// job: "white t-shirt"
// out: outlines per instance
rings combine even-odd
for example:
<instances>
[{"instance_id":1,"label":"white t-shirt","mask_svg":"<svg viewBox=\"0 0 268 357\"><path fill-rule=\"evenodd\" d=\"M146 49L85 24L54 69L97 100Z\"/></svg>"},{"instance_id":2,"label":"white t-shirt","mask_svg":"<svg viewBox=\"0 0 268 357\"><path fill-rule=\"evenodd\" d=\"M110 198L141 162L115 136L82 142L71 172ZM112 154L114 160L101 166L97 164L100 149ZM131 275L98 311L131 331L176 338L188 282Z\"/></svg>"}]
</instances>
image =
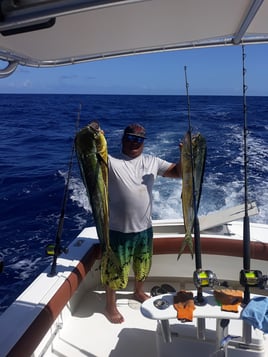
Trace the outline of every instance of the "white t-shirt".
<instances>
[{"instance_id":1,"label":"white t-shirt","mask_svg":"<svg viewBox=\"0 0 268 357\"><path fill-rule=\"evenodd\" d=\"M139 232L150 228L152 224L151 213L152 215L152 191L154 182L157 175L163 176L163 175L169 167L171 163L154 156L142 154L136 158L132 159L122 153L117 158L109 155L108 165L109 167L109 193L110 227L111 230L119 231L124 233Z\"/></svg>"}]
</instances>

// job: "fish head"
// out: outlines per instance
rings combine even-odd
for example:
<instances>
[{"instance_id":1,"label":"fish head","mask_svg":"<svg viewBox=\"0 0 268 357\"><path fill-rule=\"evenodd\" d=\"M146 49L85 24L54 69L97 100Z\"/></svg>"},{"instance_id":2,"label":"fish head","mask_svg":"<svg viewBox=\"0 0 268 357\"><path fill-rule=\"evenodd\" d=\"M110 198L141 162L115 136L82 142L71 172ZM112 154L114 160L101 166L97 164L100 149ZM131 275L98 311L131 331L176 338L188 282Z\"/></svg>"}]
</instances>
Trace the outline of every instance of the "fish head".
<instances>
[{"instance_id":1,"label":"fish head","mask_svg":"<svg viewBox=\"0 0 268 357\"><path fill-rule=\"evenodd\" d=\"M82 154L89 153L100 152L104 150L106 150L107 146L106 141L104 134L99 125L97 121L93 121L83 128L78 132L75 139L76 151L78 151Z\"/></svg>"}]
</instances>

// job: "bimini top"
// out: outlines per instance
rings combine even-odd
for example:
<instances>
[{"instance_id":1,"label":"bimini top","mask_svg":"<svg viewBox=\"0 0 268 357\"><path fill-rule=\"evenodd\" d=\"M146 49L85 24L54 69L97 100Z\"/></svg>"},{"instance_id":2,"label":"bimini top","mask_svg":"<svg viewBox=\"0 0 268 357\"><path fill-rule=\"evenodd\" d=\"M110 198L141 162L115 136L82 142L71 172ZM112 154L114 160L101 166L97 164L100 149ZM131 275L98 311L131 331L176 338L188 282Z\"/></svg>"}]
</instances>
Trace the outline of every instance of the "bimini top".
<instances>
[{"instance_id":1,"label":"bimini top","mask_svg":"<svg viewBox=\"0 0 268 357\"><path fill-rule=\"evenodd\" d=\"M268 42L268 0L87 0L0 0L0 59L8 62L7 67L1 71L2 76L7 75L13 71L18 64L27 66L42 67L57 66L127 55L193 48Z\"/></svg>"}]
</instances>

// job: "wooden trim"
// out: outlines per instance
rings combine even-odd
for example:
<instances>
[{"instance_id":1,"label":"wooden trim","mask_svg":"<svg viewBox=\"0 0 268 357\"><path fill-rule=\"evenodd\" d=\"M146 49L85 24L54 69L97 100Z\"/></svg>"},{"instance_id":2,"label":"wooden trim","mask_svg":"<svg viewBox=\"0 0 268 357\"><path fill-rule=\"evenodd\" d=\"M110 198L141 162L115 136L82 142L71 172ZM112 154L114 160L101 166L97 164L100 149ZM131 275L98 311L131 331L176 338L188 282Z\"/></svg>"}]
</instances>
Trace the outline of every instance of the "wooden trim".
<instances>
[{"instance_id":1,"label":"wooden trim","mask_svg":"<svg viewBox=\"0 0 268 357\"><path fill-rule=\"evenodd\" d=\"M243 257L243 241L239 240L223 238L209 237L203 238L201 240L201 250L202 254L220 255L224 256ZM176 237L172 238L160 238L154 239L154 254L178 254L179 250L184 239L184 237L180 238ZM268 260L268 244L260 242L250 242L251 254L251 258L259 260ZM185 253L190 253L189 248L186 246Z\"/></svg>"}]
</instances>

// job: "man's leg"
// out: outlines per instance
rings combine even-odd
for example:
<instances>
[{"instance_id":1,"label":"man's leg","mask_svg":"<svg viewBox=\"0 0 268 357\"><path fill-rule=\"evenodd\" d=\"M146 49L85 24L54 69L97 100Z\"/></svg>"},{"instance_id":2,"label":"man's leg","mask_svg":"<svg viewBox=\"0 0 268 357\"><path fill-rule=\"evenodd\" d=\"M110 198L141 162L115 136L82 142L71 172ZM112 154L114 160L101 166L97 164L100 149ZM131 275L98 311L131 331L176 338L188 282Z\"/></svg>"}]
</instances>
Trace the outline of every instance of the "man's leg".
<instances>
[{"instance_id":1,"label":"man's leg","mask_svg":"<svg viewBox=\"0 0 268 357\"><path fill-rule=\"evenodd\" d=\"M115 264L113 260L109 259L105 260L104 258L102 259L101 272L101 279L102 283L106 286L106 301L105 314L109 321L113 323L120 323L124 322L124 318L118 310L116 304L116 291L123 289L127 286L130 267L130 262L132 254L133 246L132 239L132 233L130 239L128 234L124 233L110 230L110 239L111 247L115 255L117 260L117 264Z\"/></svg>"},{"instance_id":2,"label":"man's leg","mask_svg":"<svg viewBox=\"0 0 268 357\"><path fill-rule=\"evenodd\" d=\"M144 283L143 281L139 281L135 280L134 294L135 300L136 298L139 302L143 302L149 298L151 297L145 293L143 287Z\"/></svg>"},{"instance_id":3,"label":"man's leg","mask_svg":"<svg viewBox=\"0 0 268 357\"><path fill-rule=\"evenodd\" d=\"M135 276L134 296L138 301L143 302L151 297L144 292L144 280L148 277L150 270L152 261L153 243L153 232L152 227L148 229L139 233L138 237L135 243L135 248L133 258L133 268Z\"/></svg>"},{"instance_id":4,"label":"man's leg","mask_svg":"<svg viewBox=\"0 0 268 357\"><path fill-rule=\"evenodd\" d=\"M124 318L123 317L118 310L116 304L116 294L115 290L113 290L108 286L106 286L106 303L105 314L108 320L113 323L120 323L124 322Z\"/></svg>"}]
</instances>

